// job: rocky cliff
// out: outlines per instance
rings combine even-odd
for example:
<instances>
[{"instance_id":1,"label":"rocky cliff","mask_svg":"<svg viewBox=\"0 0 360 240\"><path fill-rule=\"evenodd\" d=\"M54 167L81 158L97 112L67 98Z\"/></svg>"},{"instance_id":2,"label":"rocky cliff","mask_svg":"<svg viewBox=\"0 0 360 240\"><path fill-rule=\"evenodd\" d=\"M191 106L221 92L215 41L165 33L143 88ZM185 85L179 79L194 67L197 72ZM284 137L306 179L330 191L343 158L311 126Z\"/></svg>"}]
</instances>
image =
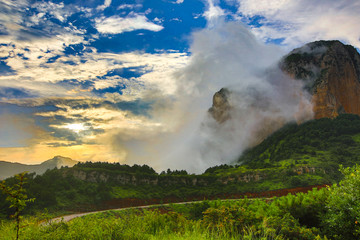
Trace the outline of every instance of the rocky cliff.
<instances>
[{"instance_id":1,"label":"rocky cliff","mask_svg":"<svg viewBox=\"0 0 360 240\"><path fill-rule=\"evenodd\" d=\"M280 64L281 69L293 78L304 81L305 87L312 95L313 110L316 119L326 117L333 118L342 113L351 113L360 115L360 56L356 49L349 45L345 45L338 41L319 41L310 43L302 47L294 50L284 57Z\"/></svg>"},{"instance_id":2,"label":"rocky cliff","mask_svg":"<svg viewBox=\"0 0 360 240\"><path fill-rule=\"evenodd\" d=\"M224 122L230 118L230 112L231 106L228 99L229 97L230 92L227 88L222 88L222 89L214 94L213 99L213 104L211 108L210 107L209 112L215 120L216 120L220 123Z\"/></svg>"},{"instance_id":3,"label":"rocky cliff","mask_svg":"<svg viewBox=\"0 0 360 240\"><path fill-rule=\"evenodd\" d=\"M292 78L304 82L304 88L312 95L312 99L314 116L317 119L325 117L333 118L342 113L350 113L360 115L360 56L356 49L349 45L345 45L336 40L334 41L318 41L307 44L302 47L293 50L280 61L279 65L281 70ZM212 117L219 123L223 123L231 117L231 110L233 106L229 103L228 99L231 94L231 90L223 88L213 96L213 104L209 111Z\"/></svg>"}]
</instances>

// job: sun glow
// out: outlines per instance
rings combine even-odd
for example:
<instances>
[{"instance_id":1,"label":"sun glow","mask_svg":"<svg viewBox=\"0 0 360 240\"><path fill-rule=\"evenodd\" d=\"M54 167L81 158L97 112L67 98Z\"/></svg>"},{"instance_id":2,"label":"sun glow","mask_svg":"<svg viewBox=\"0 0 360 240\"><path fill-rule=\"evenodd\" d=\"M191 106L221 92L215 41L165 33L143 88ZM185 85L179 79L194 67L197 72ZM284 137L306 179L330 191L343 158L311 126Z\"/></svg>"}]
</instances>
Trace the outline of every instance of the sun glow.
<instances>
[{"instance_id":1,"label":"sun glow","mask_svg":"<svg viewBox=\"0 0 360 240\"><path fill-rule=\"evenodd\" d=\"M87 127L82 123L76 123L72 124L68 124L63 127L66 128L75 132L78 133L81 131L87 130Z\"/></svg>"}]
</instances>

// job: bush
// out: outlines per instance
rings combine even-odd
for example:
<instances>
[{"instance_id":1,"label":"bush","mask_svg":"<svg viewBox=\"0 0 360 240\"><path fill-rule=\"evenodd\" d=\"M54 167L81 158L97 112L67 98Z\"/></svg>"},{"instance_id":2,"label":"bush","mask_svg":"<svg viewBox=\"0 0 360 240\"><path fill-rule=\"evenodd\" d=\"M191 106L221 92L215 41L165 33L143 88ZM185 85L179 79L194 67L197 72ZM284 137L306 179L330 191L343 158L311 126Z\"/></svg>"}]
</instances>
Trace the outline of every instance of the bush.
<instances>
[{"instance_id":1,"label":"bush","mask_svg":"<svg viewBox=\"0 0 360 240\"><path fill-rule=\"evenodd\" d=\"M317 228L312 228L310 229L300 225L299 222L290 214L288 213L282 216L272 216L268 218L265 218L263 223L262 225L269 233L270 229L275 235L279 235L285 237L285 239L296 240L301 240L299 239L308 240L312 240L316 238L316 237L320 232Z\"/></svg>"},{"instance_id":2,"label":"bush","mask_svg":"<svg viewBox=\"0 0 360 240\"><path fill-rule=\"evenodd\" d=\"M294 218L298 220L300 224L309 227L315 227L317 228L321 226L321 217L325 214L326 210L324 203L328 197L329 193L327 189L324 188L319 190L315 189L306 193L299 193L296 195L288 195L274 200L272 204L278 207L282 215L288 213L290 213Z\"/></svg>"},{"instance_id":3,"label":"bush","mask_svg":"<svg viewBox=\"0 0 360 240\"><path fill-rule=\"evenodd\" d=\"M233 206L229 207L222 206L219 208L210 208L205 211L202 223L205 228L215 232L231 235L233 236L243 232L245 228L254 224L259 223L259 219L254 212L249 210L242 207L238 208Z\"/></svg>"},{"instance_id":4,"label":"bush","mask_svg":"<svg viewBox=\"0 0 360 240\"><path fill-rule=\"evenodd\" d=\"M203 214L210 206L208 201L202 201L204 202L192 204L189 210L189 214L191 219L197 220L202 219L203 215Z\"/></svg>"},{"instance_id":5,"label":"bush","mask_svg":"<svg viewBox=\"0 0 360 240\"><path fill-rule=\"evenodd\" d=\"M323 226L328 235L335 239L344 239L348 240L353 239L359 239L360 235L360 166L357 165L351 168L341 168L340 170L345 176L343 180L337 185L333 185L330 189L330 195L327 201L326 206L328 210L323 219Z\"/></svg>"}]
</instances>

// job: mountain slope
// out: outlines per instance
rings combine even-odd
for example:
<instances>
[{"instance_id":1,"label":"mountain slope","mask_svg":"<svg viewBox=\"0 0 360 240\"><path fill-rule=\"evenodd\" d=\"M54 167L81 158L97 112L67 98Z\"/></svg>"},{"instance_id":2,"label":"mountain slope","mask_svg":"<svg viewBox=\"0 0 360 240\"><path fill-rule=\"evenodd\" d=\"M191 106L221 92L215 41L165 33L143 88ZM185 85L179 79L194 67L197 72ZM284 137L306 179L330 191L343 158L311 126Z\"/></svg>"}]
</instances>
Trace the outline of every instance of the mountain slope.
<instances>
[{"instance_id":1,"label":"mountain slope","mask_svg":"<svg viewBox=\"0 0 360 240\"><path fill-rule=\"evenodd\" d=\"M336 170L341 163L345 166L350 166L360 162L360 119L359 115L343 114L333 119L326 118L309 121L300 125L293 123L288 124L279 130L275 132L260 144L244 152L238 161L251 168L278 167L287 165L298 166L309 166L322 168L326 171L328 169Z\"/></svg>"},{"instance_id":2,"label":"mountain slope","mask_svg":"<svg viewBox=\"0 0 360 240\"><path fill-rule=\"evenodd\" d=\"M26 171L32 173L30 172L34 172L37 174L41 174L45 172L46 170L56 168L60 168L64 166L72 167L73 166L79 162L74 160L70 158L59 156L55 156L55 157L40 164L34 165L30 165L0 161L0 180L5 179L19 173Z\"/></svg>"}]
</instances>

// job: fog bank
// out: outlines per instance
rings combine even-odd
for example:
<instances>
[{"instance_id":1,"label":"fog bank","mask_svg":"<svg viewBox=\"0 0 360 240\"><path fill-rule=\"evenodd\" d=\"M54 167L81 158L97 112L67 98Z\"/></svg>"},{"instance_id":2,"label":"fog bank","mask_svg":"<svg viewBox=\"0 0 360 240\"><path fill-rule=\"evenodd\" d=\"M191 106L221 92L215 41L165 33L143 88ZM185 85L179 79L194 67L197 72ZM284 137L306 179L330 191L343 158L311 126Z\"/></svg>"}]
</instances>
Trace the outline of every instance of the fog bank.
<instances>
[{"instance_id":1,"label":"fog bank","mask_svg":"<svg viewBox=\"0 0 360 240\"><path fill-rule=\"evenodd\" d=\"M285 54L278 46L264 44L258 41L250 31L241 24L233 22L218 22L211 27L194 33L192 37L191 52L191 60L185 68L176 72L175 77L177 85L177 93L170 98L165 98L154 106L153 117L161 119L163 124L171 127L159 134L154 134L142 139L136 143L126 144L129 154L129 159L135 163L143 162L152 166L157 170L174 169L185 169L190 172L201 173L209 167L221 164L234 162L245 149L258 143L271 133L291 120L300 122L312 118L312 108L309 96L302 89L302 83L291 79L283 74L277 67L279 59ZM228 97L230 118L223 123L219 123L207 112L212 104L212 96L224 86L231 91Z\"/></svg>"}]
</instances>

